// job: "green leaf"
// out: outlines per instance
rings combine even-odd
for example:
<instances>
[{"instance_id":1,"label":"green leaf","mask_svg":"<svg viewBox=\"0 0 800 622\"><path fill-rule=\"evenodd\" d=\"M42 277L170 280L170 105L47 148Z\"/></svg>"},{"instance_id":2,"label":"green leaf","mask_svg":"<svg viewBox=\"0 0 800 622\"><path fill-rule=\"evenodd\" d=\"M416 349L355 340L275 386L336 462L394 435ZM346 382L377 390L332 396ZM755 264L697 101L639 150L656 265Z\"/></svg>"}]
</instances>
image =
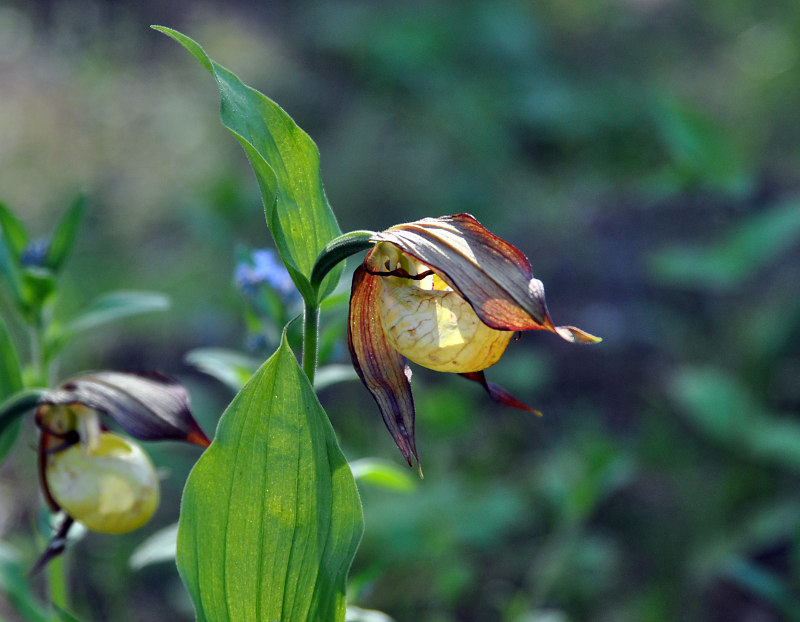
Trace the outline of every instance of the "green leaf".
<instances>
[{"instance_id":1,"label":"green leaf","mask_svg":"<svg viewBox=\"0 0 800 622\"><path fill-rule=\"evenodd\" d=\"M5 322L0 317L0 403L4 403L9 398L23 389L22 373L19 358L15 347L12 341ZM22 420L18 418L4 428L0 428L0 463L16 442Z\"/></svg>"},{"instance_id":2,"label":"green leaf","mask_svg":"<svg viewBox=\"0 0 800 622\"><path fill-rule=\"evenodd\" d=\"M2 239L13 258L18 262L21 254L28 242L28 236L22 224L8 208L5 204L0 203L0 233L2 233Z\"/></svg>"},{"instance_id":3,"label":"green leaf","mask_svg":"<svg viewBox=\"0 0 800 622\"><path fill-rule=\"evenodd\" d=\"M327 296L335 287L342 273L342 266L335 267L319 289L319 298L310 283L312 271L318 255L330 241L341 233L324 193L319 166L319 152L311 138L273 101L258 91L246 85L232 72L213 61L195 41L172 29L154 26L158 30L176 40L195 56L216 79L221 98L221 122L238 140L247 154L261 190L267 223L278 250L294 282L306 300L316 302Z\"/></svg>"},{"instance_id":4,"label":"green leaf","mask_svg":"<svg viewBox=\"0 0 800 622\"><path fill-rule=\"evenodd\" d=\"M344 620L346 576L363 532L361 506L352 473L337 444L332 427L287 342L285 333L278 351L262 365L222 415L216 437L190 473L184 493L179 524L177 560L179 570L194 602L198 620L215 622Z\"/></svg>"},{"instance_id":5,"label":"green leaf","mask_svg":"<svg viewBox=\"0 0 800 622\"><path fill-rule=\"evenodd\" d=\"M73 246L83 217L86 201L84 196L80 195L72 203L59 223L53 235L46 259L46 266L52 270L57 272L62 266Z\"/></svg>"},{"instance_id":6,"label":"green leaf","mask_svg":"<svg viewBox=\"0 0 800 622\"><path fill-rule=\"evenodd\" d=\"M87 330L91 330L108 323L144 313L167 310L170 303L169 298L160 293L144 291L116 291L104 295L94 301L82 315L68 323L59 329L54 327L46 345L46 356L49 360L59 351L76 335Z\"/></svg>"},{"instance_id":7,"label":"green leaf","mask_svg":"<svg viewBox=\"0 0 800 622\"><path fill-rule=\"evenodd\" d=\"M215 378L237 392L242 388L259 366L260 361L240 352L219 348L198 348L188 353L185 357L186 363Z\"/></svg>"}]
</instances>

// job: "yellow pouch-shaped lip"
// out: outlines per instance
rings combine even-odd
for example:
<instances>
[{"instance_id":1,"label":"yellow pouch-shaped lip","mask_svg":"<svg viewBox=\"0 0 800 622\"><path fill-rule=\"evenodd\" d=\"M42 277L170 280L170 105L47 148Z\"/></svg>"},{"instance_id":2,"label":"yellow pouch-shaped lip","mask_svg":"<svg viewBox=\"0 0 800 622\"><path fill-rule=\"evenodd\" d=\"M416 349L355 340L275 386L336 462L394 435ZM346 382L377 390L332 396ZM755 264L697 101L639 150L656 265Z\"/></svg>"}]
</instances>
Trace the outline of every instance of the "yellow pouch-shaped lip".
<instances>
[{"instance_id":1,"label":"yellow pouch-shaped lip","mask_svg":"<svg viewBox=\"0 0 800 622\"><path fill-rule=\"evenodd\" d=\"M443 281L433 274L432 289L423 289L418 282L402 283L409 280L393 277L383 277L380 314L385 336L398 352L410 360L424 367L437 371L460 373L480 371L494 364L503 354L514 332L491 329L482 322L468 303L449 287L435 287Z\"/></svg>"},{"instance_id":2,"label":"yellow pouch-shaped lip","mask_svg":"<svg viewBox=\"0 0 800 622\"><path fill-rule=\"evenodd\" d=\"M159 499L159 483L152 463L146 453L136 444L112 433L102 432L93 448L77 444L48 456L45 474L50 494L67 515L83 524L90 530L105 533L126 533L144 525L152 516L157 507Z\"/></svg>"}]
</instances>

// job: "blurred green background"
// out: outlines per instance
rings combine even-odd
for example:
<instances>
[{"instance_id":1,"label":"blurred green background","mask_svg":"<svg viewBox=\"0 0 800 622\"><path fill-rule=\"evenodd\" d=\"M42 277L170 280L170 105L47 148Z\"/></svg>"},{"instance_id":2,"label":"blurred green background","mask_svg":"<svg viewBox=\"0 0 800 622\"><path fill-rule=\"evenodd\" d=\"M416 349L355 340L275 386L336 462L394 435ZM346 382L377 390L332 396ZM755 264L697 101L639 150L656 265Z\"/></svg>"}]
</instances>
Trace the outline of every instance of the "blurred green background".
<instances>
[{"instance_id":1,"label":"blurred green background","mask_svg":"<svg viewBox=\"0 0 800 622\"><path fill-rule=\"evenodd\" d=\"M466 211L526 253L546 286L553 319L605 337L599 346L576 348L549 334L526 334L487 375L545 414L541 419L497 406L462 379L414 369L418 445L426 477L409 494L362 486L367 530L350 578L353 603L385 612L399 622L738 621L800 620L800 4L794 1L558 0L485 2L249 1L228 2L60 0L0 3L0 198L38 235L46 234L80 190L88 194L88 216L65 273L55 317L69 317L102 292L121 288L158 290L172 298L171 310L105 328L64 351L62 376L91 368L154 369L176 376L189 386L198 420L211 432L232 392L185 363L186 352L201 347L247 348L246 301L233 284L237 248L269 247L257 185L239 146L218 122L218 92L206 72L175 43L147 27L155 23L181 30L201 43L212 57L282 105L319 145L326 191L343 230L384 228L399 222ZM172 563L129 569L129 556L146 537L176 520L182 483L198 453L191 448L152 444L147 447L164 473L164 500L154 522L126 537L90 535L68 553L74 610L90 621L191 620L191 608ZM24 567L43 546L31 535L41 501L35 486L34 430L32 425L0 472L0 556L15 552ZM349 460L372 456L402 462L367 391L357 382L328 387L320 394ZM327 316L332 333L329 362L347 362L342 309ZM0 312L19 333L6 298L0 295ZM18 619L1 592L0 618Z\"/></svg>"}]
</instances>

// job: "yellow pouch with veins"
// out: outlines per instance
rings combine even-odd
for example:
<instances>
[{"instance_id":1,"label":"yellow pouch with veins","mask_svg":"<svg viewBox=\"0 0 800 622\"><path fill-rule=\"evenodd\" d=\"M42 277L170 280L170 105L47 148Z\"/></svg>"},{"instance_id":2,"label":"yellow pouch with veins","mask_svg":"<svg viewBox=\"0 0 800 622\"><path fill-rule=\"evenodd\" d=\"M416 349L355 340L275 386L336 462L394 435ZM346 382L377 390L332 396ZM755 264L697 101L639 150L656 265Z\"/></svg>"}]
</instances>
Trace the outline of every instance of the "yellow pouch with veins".
<instances>
[{"instance_id":1,"label":"yellow pouch with veins","mask_svg":"<svg viewBox=\"0 0 800 622\"><path fill-rule=\"evenodd\" d=\"M385 335L392 346L406 358L422 366L438 371L464 373L480 371L494 364L502 356L514 332L491 329L482 322L468 303L435 274L418 281L397 277L383 277L380 310L380 318Z\"/></svg>"}]
</instances>

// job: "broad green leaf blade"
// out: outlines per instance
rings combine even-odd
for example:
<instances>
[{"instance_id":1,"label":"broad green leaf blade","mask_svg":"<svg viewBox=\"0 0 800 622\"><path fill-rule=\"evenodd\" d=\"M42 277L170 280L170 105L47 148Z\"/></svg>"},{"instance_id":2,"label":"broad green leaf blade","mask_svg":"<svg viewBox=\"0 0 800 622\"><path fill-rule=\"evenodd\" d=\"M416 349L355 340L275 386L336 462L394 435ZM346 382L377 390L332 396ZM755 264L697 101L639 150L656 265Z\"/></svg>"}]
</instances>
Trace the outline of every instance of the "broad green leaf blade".
<instances>
[{"instance_id":1,"label":"broad green leaf blade","mask_svg":"<svg viewBox=\"0 0 800 622\"><path fill-rule=\"evenodd\" d=\"M138 291L124 291L120 290L106 294L93 301L86 310L77 318L60 328L56 328L46 344L46 357L51 358L63 348L69 340L79 333L96 328L105 324L133 316L145 313L165 310L169 308L170 302L168 297L158 292Z\"/></svg>"},{"instance_id":2,"label":"broad green leaf blade","mask_svg":"<svg viewBox=\"0 0 800 622\"><path fill-rule=\"evenodd\" d=\"M59 223L53 235L46 259L46 266L54 271L58 271L62 266L73 246L83 217L86 201L84 196L80 195L72 203Z\"/></svg>"},{"instance_id":3,"label":"broad green leaf blade","mask_svg":"<svg viewBox=\"0 0 800 622\"><path fill-rule=\"evenodd\" d=\"M239 140L253 167L262 195L267 223L280 254L299 290L306 300L314 300L314 292L309 282L316 258L328 242L342 234L326 198L320 174L318 149L310 137L273 101L258 91L246 85L233 73L210 59L201 46L181 33L164 27L153 27L182 44L214 75L220 92L222 124ZM330 294L338 282L343 269L339 266L332 271L319 290L319 300Z\"/></svg>"},{"instance_id":4,"label":"broad green leaf blade","mask_svg":"<svg viewBox=\"0 0 800 622\"><path fill-rule=\"evenodd\" d=\"M257 621L305 622L309 620L341 621L345 614L345 580L363 530L362 509L352 474L336 442L334 432L307 379L298 364L284 336L279 350L257 371L221 417L216 438L191 471L184 493L179 524L177 566L194 602L198 620L246 622Z\"/></svg>"},{"instance_id":5,"label":"broad green leaf blade","mask_svg":"<svg viewBox=\"0 0 800 622\"><path fill-rule=\"evenodd\" d=\"M18 261L23 250L28 242L28 236L22 224L8 208L6 205L0 202L0 233L3 241L6 245L11 255Z\"/></svg>"},{"instance_id":6,"label":"broad green leaf blade","mask_svg":"<svg viewBox=\"0 0 800 622\"><path fill-rule=\"evenodd\" d=\"M4 402L13 395L21 391L23 387L22 373L19 358L5 323L0 317L0 403ZM21 424L21 419L18 419L0 431L0 463L3 460L15 443Z\"/></svg>"}]
</instances>

